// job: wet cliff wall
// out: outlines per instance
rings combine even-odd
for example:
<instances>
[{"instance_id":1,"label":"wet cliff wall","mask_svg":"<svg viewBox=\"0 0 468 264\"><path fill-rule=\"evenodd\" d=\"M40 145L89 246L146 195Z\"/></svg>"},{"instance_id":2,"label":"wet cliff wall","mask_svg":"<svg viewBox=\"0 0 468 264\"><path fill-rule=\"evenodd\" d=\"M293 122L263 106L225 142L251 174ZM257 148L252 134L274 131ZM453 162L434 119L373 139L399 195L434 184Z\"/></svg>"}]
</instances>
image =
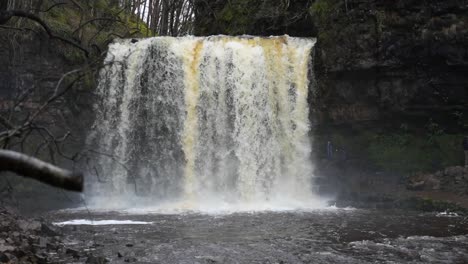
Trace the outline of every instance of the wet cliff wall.
<instances>
[{"instance_id":1,"label":"wet cliff wall","mask_svg":"<svg viewBox=\"0 0 468 264\"><path fill-rule=\"evenodd\" d=\"M195 0L195 35L200 35L202 36L220 34L231 35L240 35L245 34L265 36L288 34L292 36L309 36L316 35L316 30L309 11L312 1L308 0L299 0L295 1L283 0L267 1L269 0L237 0L233 1L215 0Z\"/></svg>"},{"instance_id":2,"label":"wet cliff wall","mask_svg":"<svg viewBox=\"0 0 468 264\"><path fill-rule=\"evenodd\" d=\"M468 130L468 0L450 0L446 1L426 0L399 1L365 0L270 1L252 0L248 1L236 0L231 1L199 0L195 32L202 35L219 34L253 34L258 35L287 34L318 39L314 55L314 75L317 83L311 92L312 121L314 133L314 148L320 175L332 175L345 186L354 185L355 189L366 188L368 181L401 183L406 175L419 171L429 171L462 163L463 153L461 146L462 137ZM333 157L327 157L326 147L329 140L332 144L334 151ZM337 175L347 174L345 178L337 179ZM290 19L296 23L282 23Z\"/></svg>"},{"instance_id":3,"label":"wet cliff wall","mask_svg":"<svg viewBox=\"0 0 468 264\"><path fill-rule=\"evenodd\" d=\"M419 171L432 171L463 163L462 138L468 128L468 63L468 31L466 25L468 21L468 1L334 1L318 0L310 8L318 32L317 39L315 72L318 84L314 99L318 124L316 133L318 149L323 149L329 140L333 143L337 155L331 159L326 157L319 150L318 155L323 160L319 164L324 175L349 175L335 180L355 187L350 189L385 190L391 183L404 185L407 176Z\"/></svg>"},{"instance_id":4,"label":"wet cliff wall","mask_svg":"<svg viewBox=\"0 0 468 264\"><path fill-rule=\"evenodd\" d=\"M467 90L468 48L468 1L378 1L338 1L318 0L312 6L310 10L318 29L317 64L317 76L322 81L318 91L323 107L328 108L320 119L328 119L334 121L378 119L396 113L415 114L426 114L433 111L462 110L466 106Z\"/></svg>"}]
</instances>

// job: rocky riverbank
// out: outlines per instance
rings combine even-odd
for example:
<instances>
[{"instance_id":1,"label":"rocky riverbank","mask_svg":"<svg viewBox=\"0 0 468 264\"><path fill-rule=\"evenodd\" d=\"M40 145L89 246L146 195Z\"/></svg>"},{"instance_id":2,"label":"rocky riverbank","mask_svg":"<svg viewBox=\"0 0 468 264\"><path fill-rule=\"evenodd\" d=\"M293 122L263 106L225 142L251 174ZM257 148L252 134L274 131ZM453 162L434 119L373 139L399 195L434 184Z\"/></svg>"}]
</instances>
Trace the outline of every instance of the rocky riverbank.
<instances>
[{"instance_id":1,"label":"rocky riverbank","mask_svg":"<svg viewBox=\"0 0 468 264\"><path fill-rule=\"evenodd\" d=\"M461 195L468 195L468 167L457 166L453 166L433 173L417 173L409 177L407 187L409 190L422 191L449 191L456 194Z\"/></svg>"},{"instance_id":2,"label":"rocky riverbank","mask_svg":"<svg viewBox=\"0 0 468 264\"><path fill-rule=\"evenodd\" d=\"M12 209L0 208L0 263L70 263L75 262L96 264L108 262L105 258L92 255L91 253L83 252L73 249L70 242L63 239L62 235L59 229L49 224L43 219L25 218Z\"/></svg>"}]
</instances>

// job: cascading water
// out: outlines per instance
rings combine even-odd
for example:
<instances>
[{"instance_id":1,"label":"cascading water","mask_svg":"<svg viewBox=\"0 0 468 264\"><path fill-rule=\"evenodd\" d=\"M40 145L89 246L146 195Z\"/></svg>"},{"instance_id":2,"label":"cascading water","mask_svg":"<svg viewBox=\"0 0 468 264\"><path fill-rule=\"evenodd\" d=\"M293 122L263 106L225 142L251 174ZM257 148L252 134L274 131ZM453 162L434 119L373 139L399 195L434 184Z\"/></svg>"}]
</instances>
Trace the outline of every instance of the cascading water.
<instances>
[{"instance_id":1,"label":"cascading water","mask_svg":"<svg viewBox=\"0 0 468 264\"><path fill-rule=\"evenodd\" d=\"M183 209L202 210L207 207L224 208L238 208L244 210L315 207L319 204L312 191L312 163L310 159L311 145L308 133L310 129L308 101L309 81L308 76L312 49L316 40L295 38L286 36L269 38L214 36L205 38L193 37L172 38L168 37L151 38L137 41L120 40L110 45L97 92L101 100L96 108L96 121L88 142L93 144L101 155L98 161L102 175L100 181L94 180L88 191L91 201L99 206L106 207L134 200L129 197L143 197L151 205L157 206L164 202L172 201L171 206Z\"/></svg>"}]
</instances>

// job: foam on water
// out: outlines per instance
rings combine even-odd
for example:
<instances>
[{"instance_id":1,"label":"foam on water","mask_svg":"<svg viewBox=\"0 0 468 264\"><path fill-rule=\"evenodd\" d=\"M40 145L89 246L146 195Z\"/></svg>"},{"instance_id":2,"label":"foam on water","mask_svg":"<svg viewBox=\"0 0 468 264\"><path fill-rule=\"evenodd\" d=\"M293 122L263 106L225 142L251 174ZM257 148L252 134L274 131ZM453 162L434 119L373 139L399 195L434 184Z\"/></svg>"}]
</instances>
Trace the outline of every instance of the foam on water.
<instances>
[{"instance_id":1,"label":"foam on water","mask_svg":"<svg viewBox=\"0 0 468 264\"><path fill-rule=\"evenodd\" d=\"M89 225L93 226L114 225L149 225L154 223L152 222L135 221L129 220L95 220L79 219L75 219L77 220L73 220L61 222L55 222L51 224L59 226L74 225Z\"/></svg>"}]
</instances>

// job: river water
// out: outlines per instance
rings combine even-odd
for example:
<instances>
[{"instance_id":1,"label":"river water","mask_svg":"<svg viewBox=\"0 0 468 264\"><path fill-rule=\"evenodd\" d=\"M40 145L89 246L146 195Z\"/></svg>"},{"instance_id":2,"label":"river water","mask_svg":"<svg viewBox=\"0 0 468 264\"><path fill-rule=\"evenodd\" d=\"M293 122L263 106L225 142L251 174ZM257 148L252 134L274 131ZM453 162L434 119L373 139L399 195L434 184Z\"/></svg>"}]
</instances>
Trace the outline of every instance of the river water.
<instances>
[{"instance_id":1,"label":"river water","mask_svg":"<svg viewBox=\"0 0 468 264\"><path fill-rule=\"evenodd\" d=\"M424 213L404 211L391 211L330 208L305 212L269 212L218 214L183 213L179 214L151 214L123 212L90 212L82 210L57 212L50 215L50 220L57 223L73 220L81 220L61 227L69 247L95 255L104 256L114 263L132 262L137 263L468 263L468 218L444 213ZM117 220L111 223L102 220ZM84 219L93 220L85 223Z\"/></svg>"}]
</instances>

